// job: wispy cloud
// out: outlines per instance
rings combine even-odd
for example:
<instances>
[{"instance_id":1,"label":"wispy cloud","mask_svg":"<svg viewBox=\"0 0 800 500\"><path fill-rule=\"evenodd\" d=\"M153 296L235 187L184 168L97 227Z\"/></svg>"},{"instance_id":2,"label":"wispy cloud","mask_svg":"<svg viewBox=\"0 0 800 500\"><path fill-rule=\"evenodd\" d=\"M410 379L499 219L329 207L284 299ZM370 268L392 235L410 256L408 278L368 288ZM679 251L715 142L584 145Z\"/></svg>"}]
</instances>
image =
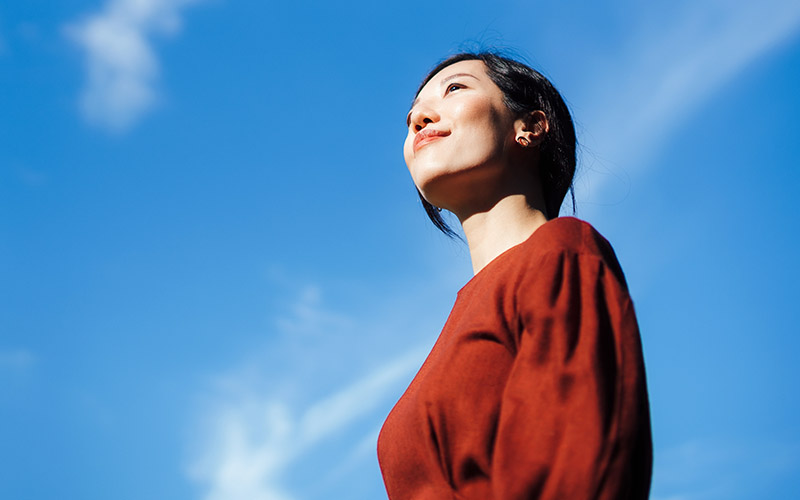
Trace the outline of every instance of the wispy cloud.
<instances>
[{"instance_id":1,"label":"wispy cloud","mask_svg":"<svg viewBox=\"0 0 800 500\"><path fill-rule=\"evenodd\" d=\"M388 362L386 367L365 375L351 384L300 411L296 411L279 399L250 394L220 403L211 413L204 427L204 433L207 437L198 456L193 459L189 469L190 477L207 488L205 500L289 499L293 497L282 481L289 467L319 444L343 431L366 416L385 400L391 389L410 378L424 357L424 350L415 350ZM358 455L368 446L374 450L373 434L369 434L354 450ZM353 458L343 455L340 459Z\"/></svg>"},{"instance_id":2,"label":"wispy cloud","mask_svg":"<svg viewBox=\"0 0 800 500\"><path fill-rule=\"evenodd\" d=\"M80 99L81 110L88 121L111 130L120 131L127 129L157 103L156 85L159 72L159 63L150 39L155 35L174 35L181 29L181 10L199 0L110 0L101 11L67 27L66 32L85 52L87 80Z\"/></svg>"},{"instance_id":3,"label":"wispy cloud","mask_svg":"<svg viewBox=\"0 0 800 500\"><path fill-rule=\"evenodd\" d=\"M584 113L583 122L590 135L583 138L591 155L626 166L644 165L650 154L700 105L716 91L758 60L797 34L800 27L800 3L786 0L769 0L759 3L714 1L698 2L679 2L671 4L670 15L651 22L644 22L631 29L637 34L626 43L631 49L608 61L598 78L590 78L592 102L597 104ZM579 183L580 198L585 199L601 188L610 177L593 175L590 183Z\"/></svg>"},{"instance_id":4,"label":"wispy cloud","mask_svg":"<svg viewBox=\"0 0 800 500\"><path fill-rule=\"evenodd\" d=\"M314 334L331 327L337 329L353 327L353 321L345 315L331 311L324 307L322 303L322 292L319 286L311 285L303 288L296 300L288 305L286 313L277 317L275 321L277 328L285 333L297 335Z\"/></svg>"},{"instance_id":5,"label":"wispy cloud","mask_svg":"<svg viewBox=\"0 0 800 500\"><path fill-rule=\"evenodd\" d=\"M305 402L298 402L275 386L282 384L293 385L293 392L314 392L315 381L309 381L295 370L252 370L252 364L269 366L268 362L246 362L233 374L219 377L216 382L216 393L207 404L197 435L203 437L189 462L188 471L190 478L202 486L204 500L290 500L295 497L294 490L285 483L295 468L301 468L303 459L310 458L329 442L346 433L355 433L354 445L341 451L341 455L332 459L340 465L328 471L328 476L337 476L350 469L369 452L374 455L376 430L365 434L362 427L373 428L384 418L377 409L391 403L389 396L396 397L420 365L429 346L422 346L386 360L375 368L360 373L346 366L347 360L341 358L339 370L349 371L348 381ZM288 336L305 346L304 353L294 358L318 359L323 356L343 356L343 352L329 353L324 344L315 347L316 341L329 336L341 343L375 334L364 322L324 307L319 287L307 287L277 320L278 336ZM267 382L277 377L282 381L271 385ZM292 356L292 349L284 349L283 355ZM325 377L326 373L314 373L318 377Z\"/></svg>"}]
</instances>

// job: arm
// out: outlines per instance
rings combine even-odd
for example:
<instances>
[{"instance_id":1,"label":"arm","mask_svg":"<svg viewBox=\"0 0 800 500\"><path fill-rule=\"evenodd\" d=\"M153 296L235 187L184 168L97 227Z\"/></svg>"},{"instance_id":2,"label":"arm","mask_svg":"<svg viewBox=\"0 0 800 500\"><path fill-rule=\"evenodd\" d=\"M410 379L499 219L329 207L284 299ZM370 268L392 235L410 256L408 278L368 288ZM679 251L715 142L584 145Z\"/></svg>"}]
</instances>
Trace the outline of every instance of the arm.
<instances>
[{"instance_id":1,"label":"arm","mask_svg":"<svg viewBox=\"0 0 800 500\"><path fill-rule=\"evenodd\" d=\"M521 281L515 295L520 328L515 359L504 390L492 459L492 487L495 500L529 499L546 500L644 500L648 496L652 460L649 415L644 370L638 329L632 304L621 276L615 273L616 260L610 264L598 254L548 253Z\"/></svg>"}]
</instances>

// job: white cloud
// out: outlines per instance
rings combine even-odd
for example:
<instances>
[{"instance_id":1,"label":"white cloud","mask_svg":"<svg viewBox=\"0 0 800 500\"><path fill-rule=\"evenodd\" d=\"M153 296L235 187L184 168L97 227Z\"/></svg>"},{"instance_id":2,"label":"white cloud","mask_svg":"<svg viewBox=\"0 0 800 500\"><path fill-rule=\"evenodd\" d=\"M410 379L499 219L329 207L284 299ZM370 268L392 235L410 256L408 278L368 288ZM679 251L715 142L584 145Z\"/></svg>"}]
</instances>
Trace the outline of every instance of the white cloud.
<instances>
[{"instance_id":1,"label":"white cloud","mask_svg":"<svg viewBox=\"0 0 800 500\"><path fill-rule=\"evenodd\" d=\"M198 440L189 460L188 476L203 488L203 500L292 500L296 494L286 483L286 478L304 467L304 459L312 459L326 444L349 432L359 436L350 448L334 459L336 464L319 481L332 480L353 469L369 452L374 456L377 430L363 434L363 427L374 428L385 417L378 409L383 405L390 404L412 377L427 353L429 346L421 346L360 373L348 364L343 344L375 334L372 326L324 307L320 288L311 286L302 290L297 298L277 320L278 330L275 336L304 347L298 354L286 345L273 347L292 360L287 365L276 367L267 357L244 362L233 374L217 378L217 389L203 411L196 435ZM332 354L338 357L338 369L349 373L346 382L308 401L294 399L280 390L279 384L291 384L295 393L313 393L320 380L332 375L329 367L320 369L315 362ZM314 379L309 380L303 371L311 369L300 360L313 360ZM327 338L339 344L335 353L323 340Z\"/></svg>"},{"instance_id":2,"label":"white cloud","mask_svg":"<svg viewBox=\"0 0 800 500\"><path fill-rule=\"evenodd\" d=\"M203 433L206 437L197 456L192 459L189 468L190 478L206 487L205 500L287 500L294 498L281 482L288 468L326 439L336 435L366 416L385 400L391 389L409 379L424 358L424 351L416 350L389 362L386 367L367 375L299 412L293 411L284 401L251 393L246 396L220 402L211 410L203 427ZM359 456L366 446L362 441L355 451ZM365 439L371 441L373 433ZM374 440L370 446L374 451Z\"/></svg>"},{"instance_id":3,"label":"white cloud","mask_svg":"<svg viewBox=\"0 0 800 500\"><path fill-rule=\"evenodd\" d=\"M633 49L602 66L603 76L588 79L591 83L590 95L595 107L589 108L584 114L582 122L591 135L582 138L589 151L589 155L627 167L643 164L672 131L683 123L692 112L716 91L756 61L797 34L800 23L800 2L780 0L769 0L759 3L715 1L672 3L669 15L631 29L641 33L630 39L628 45ZM591 175L591 183L578 182L580 200L588 199L609 181L609 176ZM590 169L594 166L591 159L583 158Z\"/></svg>"},{"instance_id":4,"label":"white cloud","mask_svg":"<svg viewBox=\"0 0 800 500\"><path fill-rule=\"evenodd\" d=\"M92 15L80 22L67 27L67 33L85 51L86 59L87 81L82 93L80 103L83 114L91 123L117 131L126 130L157 103L157 93L155 87L159 71L159 64L151 42L152 35L175 35L181 27L180 13L187 6L199 0L109 0L101 12Z\"/></svg>"},{"instance_id":5,"label":"white cloud","mask_svg":"<svg viewBox=\"0 0 800 500\"><path fill-rule=\"evenodd\" d=\"M207 500L289 500L290 496L280 484L281 475L293 455L291 439L294 425L288 409L276 401L260 401L256 396L222 405L211 416L205 426L208 433L200 447L200 455L194 458L189 470L190 477L207 489L203 497Z\"/></svg>"}]
</instances>

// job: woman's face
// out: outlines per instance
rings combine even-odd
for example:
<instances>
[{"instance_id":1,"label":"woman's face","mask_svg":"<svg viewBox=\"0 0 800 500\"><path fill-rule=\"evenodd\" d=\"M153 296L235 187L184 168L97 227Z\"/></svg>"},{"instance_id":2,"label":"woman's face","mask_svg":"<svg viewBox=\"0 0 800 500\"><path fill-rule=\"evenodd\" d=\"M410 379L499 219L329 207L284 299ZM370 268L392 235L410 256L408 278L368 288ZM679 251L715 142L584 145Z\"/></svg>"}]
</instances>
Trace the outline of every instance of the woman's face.
<instances>
[{"instance_id":1,"label":"woman's face","mask_svg":"<svg viewBox=\"0 0 800 500\"><path fill-rule=\"evenodd\" d=\"M436 206L451 209L470 201L464 197L473 196L485 189L506 169L515 141L515 119L513 113L504 105L502 92L487 75L484 63L479 60L468 60L455 63L441 70L422 88L408 116L408 132L404 146L404 157L416 186L428 201Z\"/></svg>"}]
</instances>

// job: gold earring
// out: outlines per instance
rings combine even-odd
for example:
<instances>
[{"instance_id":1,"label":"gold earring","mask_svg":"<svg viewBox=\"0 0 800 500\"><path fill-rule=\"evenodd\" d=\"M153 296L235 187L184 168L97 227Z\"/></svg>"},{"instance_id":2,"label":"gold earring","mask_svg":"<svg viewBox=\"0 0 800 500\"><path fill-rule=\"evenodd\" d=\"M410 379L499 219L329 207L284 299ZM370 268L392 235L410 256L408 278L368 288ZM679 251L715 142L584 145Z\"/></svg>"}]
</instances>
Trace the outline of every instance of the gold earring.
<instances>
[{"instance_id":1,"label":"gold earring","mask_svg":"<svg viewBox=\"0 0 800 500\"><path fill-rule=\"evenodd\" d=\"M518 139L517 137L517 142L523 147L527 147L530 145L530 141L527 138L523 137L519 137Z\"/></svg>"}]
</instances>

